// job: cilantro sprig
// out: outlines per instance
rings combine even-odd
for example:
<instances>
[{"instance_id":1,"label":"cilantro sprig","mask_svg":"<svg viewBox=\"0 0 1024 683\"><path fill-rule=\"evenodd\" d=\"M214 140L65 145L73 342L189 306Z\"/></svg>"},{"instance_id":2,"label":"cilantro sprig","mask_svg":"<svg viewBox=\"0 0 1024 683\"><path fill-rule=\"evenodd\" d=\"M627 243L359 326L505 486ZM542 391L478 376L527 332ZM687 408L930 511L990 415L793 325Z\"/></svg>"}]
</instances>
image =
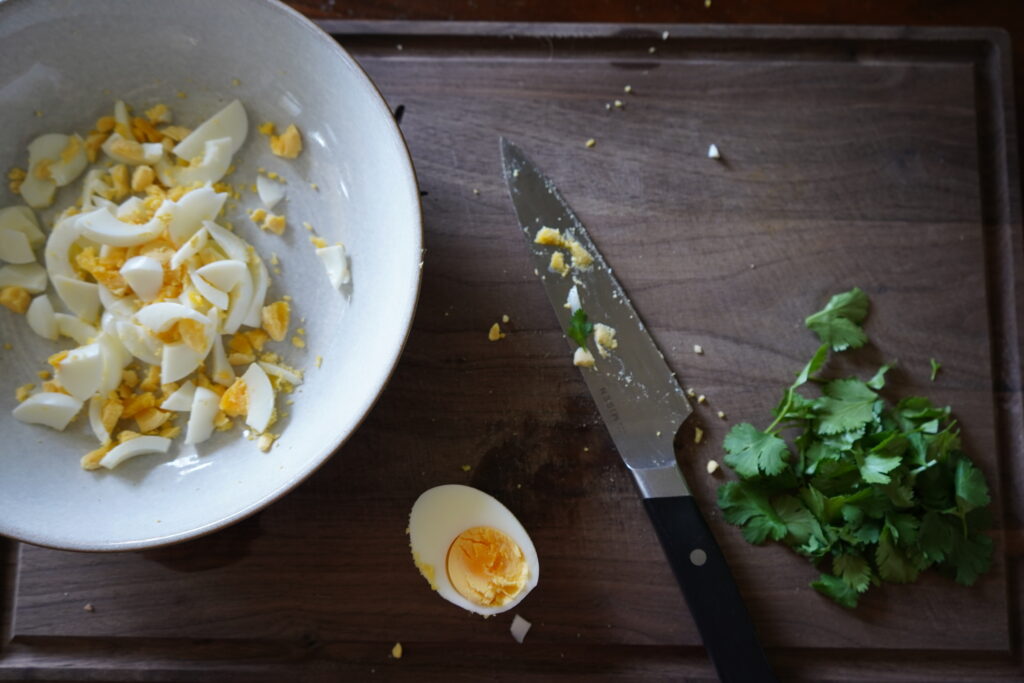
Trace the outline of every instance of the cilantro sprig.
<instances>
[{"instance_id":1,"label":"cilantro sprig","mask_svg":"<svg viewBox=\"0 0 1024 683\"><path fill-rule=\"evenodd\" d=\"M766 430L745 422L734 426L724 440L725 461L741 478L720 486L717 499L727 521L740 527L745 540L758 545L769 540L782 542L824 570L810 586L844 606L855 608L862 593L881 582L906 583L915 581L921 572L932 567L965 585L972 585L991 565L992 540L985 532L991 527L989 490L983 474L963 451L958 429L948 407L938 407L922 396L907 397L892 406L881 395L890 366L882 366L871 379L846 378L826 380L818 375L831 353L862 347L869 340L862 327L869 310L868 296L857 288L832 297L824 309L806 318L805 325L817 334L822 344L784 393ZM798 390L810 382L821 387L812 398Z\"/></svg>"}]
</instances>

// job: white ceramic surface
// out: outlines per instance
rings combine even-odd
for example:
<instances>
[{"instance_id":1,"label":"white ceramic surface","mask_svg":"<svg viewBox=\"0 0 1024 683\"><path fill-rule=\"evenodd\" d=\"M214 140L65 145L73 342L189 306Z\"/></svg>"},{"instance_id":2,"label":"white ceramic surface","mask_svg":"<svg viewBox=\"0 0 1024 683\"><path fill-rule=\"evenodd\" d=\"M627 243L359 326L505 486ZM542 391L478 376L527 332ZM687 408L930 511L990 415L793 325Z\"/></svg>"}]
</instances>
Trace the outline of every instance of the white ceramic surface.
<instances>
[{"instance_id":1,"label":"white ceramic surface","mask_svg":"<svg viewBox=\"0 0 1024 683\"><path fill-rule=\"evenodd\" d=\"M235 431L219 434L196 449L175 443L168 456L142 456L112 471L83 472L77 461L97 444L83 414L63 433L13 420L14 388L33 381L50 353L74 345L68 340L50 343L32 334L24 318L0 307L0 342L13 344L11 350L0 348L0 533L36 544L79 550L129 550L174 542L215 530L243 518L287 492L327 459L364 418L391 373L407 335L419 287L421 250L420 199L406 147L385 103L358 65L329 37L290 8L267 0L89 0L6 0L0 6L0 170L26 165L25 145L41 132L87 132L98 116L110 113L115 99L122 98L137 109L165 101L181 124L193 126L234 98L241 99L249 113L250 132L230 182L255 182L257 166L288 177L288 197L276 210L287 215L290 227L283 238L257 230L240 213L259 204L255 193L245 195L234 213L235 223L267 259L276 252L283 272L274 276L268 302L286 293L293 295L293 327L305 326L308 348L277 345L288 362L305 370L305 383L280 410L289 413L274 429L284 434L266 455ZM353 284L344 294L332 290L301 225L308 220L327 241L344 241L351 255ZM294 162L273 157L256 127L265 120L296 123L304 134L304 153ZM20 202L6 188L0 185L0 207ZM70 204L73 191L65 187L54 206Z\"/></svg>"}]
</instances>

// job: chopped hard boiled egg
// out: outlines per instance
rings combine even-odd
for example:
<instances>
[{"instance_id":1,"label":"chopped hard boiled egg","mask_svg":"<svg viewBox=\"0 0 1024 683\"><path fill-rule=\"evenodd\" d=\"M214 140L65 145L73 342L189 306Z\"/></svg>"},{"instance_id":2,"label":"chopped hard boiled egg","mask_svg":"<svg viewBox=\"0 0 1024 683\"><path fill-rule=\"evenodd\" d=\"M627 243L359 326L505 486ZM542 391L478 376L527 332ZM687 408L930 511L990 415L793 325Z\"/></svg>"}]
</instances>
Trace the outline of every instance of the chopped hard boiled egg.
<instances>
[{"instance_id":1,"label":"chopped hard boiled egg","mask_svg":"<svg viewBox=\"0 0 1024 683\"><path fill-rule=\"evenodd\" d=\"M325 269L332 286L336 289L350 282L350 275L345 248L341 243L319 248L314 251L319 258Z\"/></svg>"},{"instance_id":2,"label":"chopped hard boiled egg","mask_svg":"<svg viewBox=\"0 0 1024 683\"><path fill-rule=\"evenodd\" d=\"M82 406L82 402L67 394L56 392L40 392L29 397L15 408L12 413L15 418L21 422L44 425L56 430L63 430L80 410Z\"/></svg>"},{"instance_id":3,"label":"chopped hard boiled egg","mask_svg":"<svg viewBox=\"0 0 1024 683\"><path fill-rule=\"evenodd\" d=\"M184 443L198 444L243 419L260 449L266 452L278 436L267 431L276 419L276 393L301 385L303 374L263 347L269 340L284 341L289 330L290 296L267 306L270 274L246 235L221 218L228 196L238 199L241 191L219 181L233 170L233 157L248 137L248 122L244 107L237 99L191 131L176 124L167 105L149 107L144 118L132 116L126 102L115 102L112 116L102 116L87 135L55 133L40 135L29 144L27 169L11 177L11 187L28 205L0 209L0 304L25 315L29 327L43 338L77 345L50 355L54 375L40 373L43 387L20 386L15 418L62 431L87 406L88 424L100 445L80 458L83 469L113 468L130 458L151 453L166 453L182 428L174 423L178 413L188 413ZM84 174L81 184L46 232L31 209L51 206L59 190ZM285 197L284 179L273 173L258 176L254 189L268 209ZM321 255L335 288L350 278L344 248L336 244ZM277 155L293 159L301 150L301 137L294 124L271 141ZM67 312L58 311L46 288L50 283ZM267 228L280 234L286 223L282 214ZM233 365L247 368L239 378ZM295 339L305 342L302 328Z\"/></svg>"}]
</instances>

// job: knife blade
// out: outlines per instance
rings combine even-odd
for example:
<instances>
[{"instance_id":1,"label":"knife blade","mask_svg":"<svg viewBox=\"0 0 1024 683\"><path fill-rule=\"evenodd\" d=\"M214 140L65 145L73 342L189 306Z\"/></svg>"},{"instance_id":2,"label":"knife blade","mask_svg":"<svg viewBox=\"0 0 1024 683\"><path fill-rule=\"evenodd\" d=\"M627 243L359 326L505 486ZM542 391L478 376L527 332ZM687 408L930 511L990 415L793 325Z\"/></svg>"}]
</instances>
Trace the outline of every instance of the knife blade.
<instances>
[{"instance_id":1,"label":"knife blade","mask_svg":"<svg viewBox=\"0 0 1024 683\"><path fill-rule=\"evenodd\" d=\"M673 442L677 431L693 411L674 374L586 229L554 185L514 143L502 137L500 141L504 176L520 226L528 242L533 263L572 350L577 345L568 335L575 307L582 308L592 323L601 323L614 329L615 344L601 345L591 336L587 341L595 362L593 366L579 368L618 452L637 483L647 511L716 670L723 681L776 681L758 640L755 628L723 555L689 491L677 463ZM551 261L555 252L571 259L571 265Z\"/></svg>"}]
</instances>

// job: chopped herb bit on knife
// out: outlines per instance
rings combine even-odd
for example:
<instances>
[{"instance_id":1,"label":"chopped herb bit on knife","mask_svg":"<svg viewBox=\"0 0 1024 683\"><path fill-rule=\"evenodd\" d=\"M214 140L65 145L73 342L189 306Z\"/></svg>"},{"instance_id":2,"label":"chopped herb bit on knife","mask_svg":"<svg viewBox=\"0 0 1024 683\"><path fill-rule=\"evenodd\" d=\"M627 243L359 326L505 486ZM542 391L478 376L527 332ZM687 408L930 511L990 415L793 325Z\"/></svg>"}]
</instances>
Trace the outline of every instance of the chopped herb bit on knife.
<instances>
[{"instance_id":1,"label":"chopped herb bit on knife","mask_svg":"<svg viewBox=\"0 0 1024 683\"><path fill-rule=\"evenodd\" d=\"M586 312L581 309L577 309L573 314L571 318L569 328L567 334L581 347L585 347L587 338L592 333L594 326L589 322Z\"/></svg>"},{"instance_id":2,"label":"chopped herb bit on knife","mask_svg":"<svg viewBox=\"0 0 1024 683\"><path fill-rule=\"evenodd\" d=\"M868 297L856 288L833 297L823 310L806 318L806 324L823 343L784 393L770 425L763 431L748 423L735 425L724 440L725 461L741 478L720 486L717 499L727 521L740 527L744 538L755 545L770 540L780 541L825 570L810 586L848 608L856 607L860 594L879 582L910 583L923 571L932 566L964 585L971 585L990 568L993 540L985 533L991 526L989 490L983 474L962 450L959 432L948 407L938 408L923 396L906 397L891 405L880 395L889 366L882 366L869 381L852 378L826 380L818 376L832 350L840 351L865 345L868 339L861 326L868 314ZM810 398L796 390L811 381L821 386L820 396ZM940 366L932 360L932 380ZM782 432L789 432L794 437L787 441Z\"/></svg>"},{"instance_id":3,"label":"chopped herb bit on knife","mask_svg":"<svg viewBox=\"0 0 1024 683\"><path fill-rule=\"evenodd\" d=\"M942 364L932 357L930 360L931 373L930 371L930 379L933 383L935 381L940 370L942 366Z\"/></svg>"}]
</instances>

